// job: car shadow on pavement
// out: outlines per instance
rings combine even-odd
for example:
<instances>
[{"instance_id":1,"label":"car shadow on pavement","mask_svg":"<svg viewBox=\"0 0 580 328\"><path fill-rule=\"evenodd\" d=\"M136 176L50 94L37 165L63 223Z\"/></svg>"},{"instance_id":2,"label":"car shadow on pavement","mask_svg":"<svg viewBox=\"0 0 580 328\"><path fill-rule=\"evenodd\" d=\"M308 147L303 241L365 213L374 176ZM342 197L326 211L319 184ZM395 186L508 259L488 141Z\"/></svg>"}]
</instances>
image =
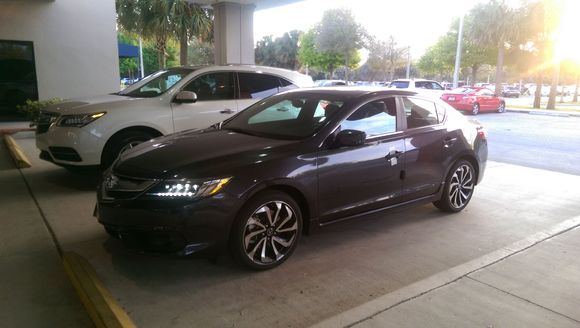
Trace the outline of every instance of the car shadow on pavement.
<instances>
[{"instance_id":1,"label":"car shadow on pavement","mask_svg":"<svg viewBox=\"0 0 580 328\"><path fill-rule=\"evenodd\" d=\"M43 181L48 184L55 186L73 190L74 191L95 191L101 175L101 171L96 169L86 169L72 172L62 168L58 167L52 170L47 170L27 173L26 175L29 181Z\"/></svg>"}]
</instances>

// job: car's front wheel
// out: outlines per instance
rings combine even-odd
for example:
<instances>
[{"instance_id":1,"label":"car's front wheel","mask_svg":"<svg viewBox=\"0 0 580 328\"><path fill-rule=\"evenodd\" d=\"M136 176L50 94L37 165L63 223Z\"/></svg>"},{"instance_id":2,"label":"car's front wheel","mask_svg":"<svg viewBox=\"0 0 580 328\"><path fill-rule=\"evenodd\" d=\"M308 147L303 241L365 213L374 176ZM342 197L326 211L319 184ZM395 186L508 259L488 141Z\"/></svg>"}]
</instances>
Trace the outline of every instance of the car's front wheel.
<instances>
[{"instance_id":1,"label":"car's front wheel","mask_svg":"<svg viewBox=\"0 0 580 328\"><path fill-rule=\"evenodd\" d=\"M106 145L103 151L101 159L101 168L105 169L109 167L121 153L128 150L141 143L149 140L156 137L150 134L150 133L138 130L129 130L118 134L112 137Z\"/></svg>"},{"instance_id":2,"label":"car's front wheel","mask_svg":"<svg viewBox=\"0 0 580 328\"><path fill-rule=\"evenodd\" d=\"M475 171L472 164L466 160L459 160L452 168L445 182L443 193L440 200L434 202L433 204L442 211L451 212L458 212L464 209L469 202L473 194L475 185Z\"/></svg>"},{"instance_id":3,"label":"car's front wheel","mask_svg":"<svg viewBox=\"0 0 580 328\"><path fill-rule=\"evenodd\" d=\"M251 199L241 210L234 225L230 242L231 254L246 266L255 270L264 270L273 268L281 264L294 252L302 230L302 218L300 208L293 198L283 192L275 191L266 191Z\"/></svg>"}]
</instances>

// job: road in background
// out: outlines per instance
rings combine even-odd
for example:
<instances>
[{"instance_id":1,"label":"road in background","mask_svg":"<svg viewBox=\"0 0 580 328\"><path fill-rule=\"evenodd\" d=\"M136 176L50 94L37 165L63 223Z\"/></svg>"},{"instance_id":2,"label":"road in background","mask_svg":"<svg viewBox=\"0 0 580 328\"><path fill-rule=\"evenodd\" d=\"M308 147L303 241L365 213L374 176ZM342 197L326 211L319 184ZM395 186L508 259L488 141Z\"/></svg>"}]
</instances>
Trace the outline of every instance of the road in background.
<instances>
[{"instance_id":1,"label":"road in background","mask_svg":"<svg viewBox=\"0 0 580 328\"><path fill-rule=\"evenodd\" d=\"M580 175L580 117L566 117L520 113L493 113L484 113L474 117L486 127L489 133L489 160L560 172L569 174Z\"/></svg>"}]
</instances>

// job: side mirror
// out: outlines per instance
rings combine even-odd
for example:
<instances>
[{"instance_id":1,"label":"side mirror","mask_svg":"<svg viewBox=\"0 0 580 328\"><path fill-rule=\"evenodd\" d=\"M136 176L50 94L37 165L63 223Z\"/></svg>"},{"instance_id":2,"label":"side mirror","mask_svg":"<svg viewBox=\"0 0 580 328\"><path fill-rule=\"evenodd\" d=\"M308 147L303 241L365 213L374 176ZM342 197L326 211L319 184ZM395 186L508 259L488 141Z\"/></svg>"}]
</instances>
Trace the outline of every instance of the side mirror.
<instances>
[{"instance_id":1,"label":"side mirror","mask_svg":"<svg viewBox=\"0 0 580 328\"><path fill-rule=\"evenodd\" d=\"M336 135L335 141L336 145L341 146L358 146L364 144L366 137L366 133L362 131L356 130L342 130Z\"/></svg>"},{"instance_id":2,"label":"side mirror","mask_svg":"<svg viewBox=\"0 0 580 328\"><path fill-rule=\"evenodd\" d=\"M179 91L175 96L173 100L174 103L195 103L197 100L197 96L195 92L189 91Z\"/></svg>"}]
</instances>

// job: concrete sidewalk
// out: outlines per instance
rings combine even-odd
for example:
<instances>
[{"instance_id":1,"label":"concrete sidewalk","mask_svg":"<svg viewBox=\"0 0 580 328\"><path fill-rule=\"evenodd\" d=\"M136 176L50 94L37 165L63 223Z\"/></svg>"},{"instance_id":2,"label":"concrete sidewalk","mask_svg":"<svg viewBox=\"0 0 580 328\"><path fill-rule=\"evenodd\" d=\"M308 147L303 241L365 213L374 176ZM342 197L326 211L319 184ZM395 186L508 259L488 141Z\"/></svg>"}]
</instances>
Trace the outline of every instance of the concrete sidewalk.
<instances>
[{"instance_id":1,"label":"concrete sidewalk","mask_svg":"<svg viewBox=\"0 0 580 328\"><path fill-rule=\"evenodd\" d=\"M576 217L495 252L446 271L440 273L328 319L314 326L318 328L327 327L562 327L580 327L580 252L580 217Z\"/></svg>"},{"instance_id":2,"label":"concrete sidewalk","mask_svg":"<svg viewBox=\"0 0 580 328\"><path fill-rule=\"evenodd\" d=\"M520 113L524 113L535 115L546 115L550 116L569 117L580 117L580 110L576 111L564 111L556 110L534 109L528 109L508 107L507 106L506 111L511 112Z\"/></svg>"},{"instance_id":3,"label":"concrete sidewalk","mask_svg":"<svg viewBox=\"0 0 580 328\"><path fill-rule=\"evenodd\" d=\"M41 211L31 195L20 170L16 168L3 140L0 143L0 222L3 226L0 230L0 305L0 326L5 327L93 327L92 322L80 302L71 284L64 271L57 245L43 219Z\"/></svg>"}]
</instances>

